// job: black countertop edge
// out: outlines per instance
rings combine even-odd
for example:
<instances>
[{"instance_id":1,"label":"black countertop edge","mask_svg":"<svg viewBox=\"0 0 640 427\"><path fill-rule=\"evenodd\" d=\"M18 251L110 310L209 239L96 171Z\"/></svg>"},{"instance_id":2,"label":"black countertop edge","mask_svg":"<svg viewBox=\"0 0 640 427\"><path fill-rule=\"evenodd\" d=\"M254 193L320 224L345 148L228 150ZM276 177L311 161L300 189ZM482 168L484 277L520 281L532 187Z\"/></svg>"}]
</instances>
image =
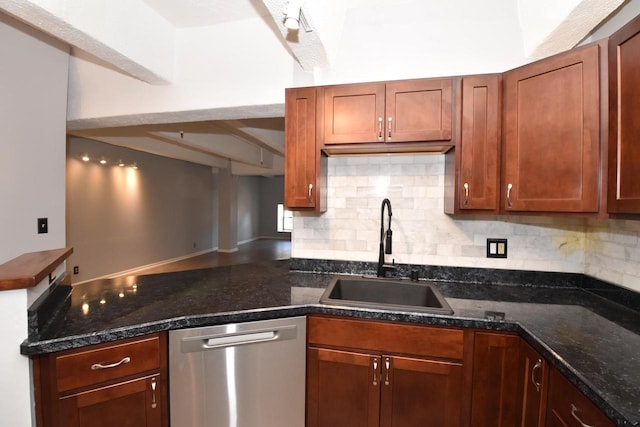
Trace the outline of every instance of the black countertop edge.
<instances>
[{"instance_id":1,"label":"black countertop edge","mask_svg":"<svg viewBox=\"0 0 640 427\"><path fill-rule=\"evenodd\" d=\"M355 318L425 324L443 326L485 329L501 331L516 331L518 327L515 322L461 317L401 311L391 311L315 304L309 305L286 306L187 316L165 319L158 321L92 332L87 334L67 336L60 338L39 341L31 339L25 340L21 345L21 355L32 356L54 352L135 337L157 332L188 328L271 319L318 314L341 316Z\"/></svg>"},{"instance_id":2,"label":"black countertop edge","mask_svg":"<svg viewBox=\"0 0 640 427\"><path fill-rule=\"evenodd\" d=\"M427 265L395 264L396 269L392 277L408 278L413 270L418 271L420 279L441 282L448 282L478 284L507 285L558 288L571 288L582 289L590 293L633 310L640 312L640 293L581 273L568 273L541 271L445 266ZM373 262L335 260L302 258L290 258L290 271L309 273L342 274L375 276L377 272L377 263Z\"/></svg>"},{"instance_id":3,"label":"black countertop edge","mask_svg":"<svg viewBox=\"0 0 640 427\"><path fill-rule=\"evenodd\" d=\"M400 311L391 311L316 304L308 305L288 306L202 315L186 316L85 334L36 342L25 340L21 346L21 354L31 356L55 352L145 335L158 332L205 326L319 314L373 320L409 323L447 327L458 327L517 333L557 369L611 419L619 426L636 426L640 424L629 421L598 394L579 372L572 368L570 364L547 346L519 322L511 320L494 320Z\"/></svg>"}]
</instances>

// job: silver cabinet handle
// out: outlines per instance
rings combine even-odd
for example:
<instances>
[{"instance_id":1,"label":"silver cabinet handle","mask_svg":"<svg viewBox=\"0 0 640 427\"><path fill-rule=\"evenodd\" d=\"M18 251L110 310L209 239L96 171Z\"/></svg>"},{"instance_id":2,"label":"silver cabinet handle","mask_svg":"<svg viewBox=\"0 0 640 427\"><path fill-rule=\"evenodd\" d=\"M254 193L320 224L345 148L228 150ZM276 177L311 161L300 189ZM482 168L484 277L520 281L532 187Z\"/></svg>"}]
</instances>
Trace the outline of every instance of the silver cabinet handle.
<instances>
[{"instance_id":1,"label":"silver cabinet handle","mask_svg":"<svg viewBox=\"0 0 640 427\"><path fill-rule=\"evenodd\" d=\"M131 362L131 358L129 357L124 357L124 358L117 362L110 364L103 365L103 364L98 363L94 364L91 366L91 370L97 370L114 368Z\"/></svg>"},{"instance_id":2,"label":"silver cabinet handle","mask_svg":"<svg viewBox=\"0 0 640 427\"><path fill-rule=\"evenodd\" d=\"M392 136L392 120L393 120L391 116L389 117L388 118L388 140L391 140Z\"/></svg>"},{"instance_id":3,"label":"silver cabinet handle","mask_svg":"<svg viewBox=\"0 0 640 427\"><path fill-rule=\"evenodd\" d=\"M308 189L308 199L309 203L312 203L312 198L313 184L309 184Z\"/></svg>"},{"instance_id":4,"label":"silver cabinet handle","mask_svg":"<svg viewBox=\"0 0 640 427\"><path fill-rule=\"evenodd\" d=\"M156 398L156 390L157 384L156 379L154 376L151 381L152 395L152 402L151 406L153 410L154 409L157 407Z\"/></svg>"},{"instance_id":5,"label":"silver cabinet handle","mask_svg":"<svg viewBox=\"0 0 640 427\"><path fill-rule=\"evenodd\" d=\"M507 204L508 208L512 208L512 204L510 196L510 193L513 187L513 186L510 182L507 187L507 194L506 192Z\"/></svg>"},{"instance_id":6,"label":"silver cabinet handle","mask_svg":"<svg viewBox=\"0 0 640 427\"><path fill-rule=\"evenodd\" d=\"M389 384L389 376L390 364L390 360L391 359L387 358L385 360L385 371L386 369L385 378L385 386L388 386Z\"/></svg>"},{"instance_id":7,"label":"silver cabinet handle","mask_svg":"<svg viewBox=\"0 0 640 427\"><path fill-rule=\"evenodd\" d=\"M374 357L373 362L373 386L377 386L378 385L377 380L378 362L378 359Z\"/></svg>"},{"instance_id":8,"label":"silver cabinet handle","mask_svg":"<svg viewBox=\"0 0 640 427\"><path fill-rule=\"evenodd\" d=\"M540 369L542 365L542 360L538 359L536 363L532 368L531 373L531 380L535 387L537 392L540 392L541 386L541 382L537 382L535 379L535 374L536 370Z\"/></svg>"},{"instance_id":9,"label":"silver cabinet handle","mask_svg":"<svg viewBox=\"0 0 640 427\"><path fill-rule=\"evenodd\" d=\"M378 117L378 140L381 141L382 141L383 137L383 127L382 122L383 124L383 119L382 117Z\"/></svg>"},{"instance_id":10,"label":"silver cabinet handle","mask_svg":"<svg viewBox=\"0 0 640 427\"><path fill-rule=\"evenodd\" d=\"M578 408L573 404L571 404L571 414L574 419L580 423L581 427L593 427L595 426L591 425L585 423L579 418L578 413Z\"/></svg>"},{"instance_id":11,"label":"silver cabinet handle","mask_svg":"<svg viewBox=\"0 0 640 427\"><path fill-rule=\"evenodd\" d=\"M465 182L463 186L465 191L465 195L464 206L468 206L469 198L469 184Z\"/></svg>"}]
</instances>

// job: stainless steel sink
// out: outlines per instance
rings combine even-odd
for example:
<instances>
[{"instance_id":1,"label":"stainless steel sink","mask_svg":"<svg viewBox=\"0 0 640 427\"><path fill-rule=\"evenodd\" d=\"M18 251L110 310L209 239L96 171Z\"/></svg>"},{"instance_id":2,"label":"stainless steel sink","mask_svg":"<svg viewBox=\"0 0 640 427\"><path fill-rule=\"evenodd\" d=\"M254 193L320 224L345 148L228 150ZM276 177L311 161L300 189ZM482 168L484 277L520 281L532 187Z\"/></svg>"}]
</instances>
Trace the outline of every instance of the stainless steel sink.
<instances>
[{"instance_id":1,"label":"stainless steel sink","mask_svg":"<svg viewBox=\"0 0 640 427\"><path fill-rule=\"evenodd\" d=\"M320 304L332 304L379 309L387 309L424 312L438 314L452 314L453 310L435 287L431 283L371 278L355 278L335 277L326 289L320 299Z\"/></svg>"}]
</instances>

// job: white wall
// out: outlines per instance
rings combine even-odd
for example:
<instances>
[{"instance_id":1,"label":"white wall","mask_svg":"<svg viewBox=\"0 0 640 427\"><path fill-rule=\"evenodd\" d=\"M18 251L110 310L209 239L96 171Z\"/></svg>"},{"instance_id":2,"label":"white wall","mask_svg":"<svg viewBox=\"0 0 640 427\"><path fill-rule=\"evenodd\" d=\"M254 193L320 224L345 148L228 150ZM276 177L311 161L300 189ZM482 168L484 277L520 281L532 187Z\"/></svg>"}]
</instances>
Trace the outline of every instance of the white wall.
<instances>
[{"instance_id":1,"label":"white wall","mask_svg":"<svg viewBox=\"0 0 640 427\"><path fill-rule=\"evenodd\" d=\"M0 264L27 252L65 247L65 192L64 179L68 48L41 35L30 28L0 14L0 154L0 198L2 205L0 212ZM19 345L27 336L26 312L28 300L26 289L0 292L0 359L0 377L3 385L0 389L0 418L2 425L22 427L31 426L31 383L28 358L19 355ZM48 217L50 233L37 235L37 217Z\"/></svg>"}]
</instances>

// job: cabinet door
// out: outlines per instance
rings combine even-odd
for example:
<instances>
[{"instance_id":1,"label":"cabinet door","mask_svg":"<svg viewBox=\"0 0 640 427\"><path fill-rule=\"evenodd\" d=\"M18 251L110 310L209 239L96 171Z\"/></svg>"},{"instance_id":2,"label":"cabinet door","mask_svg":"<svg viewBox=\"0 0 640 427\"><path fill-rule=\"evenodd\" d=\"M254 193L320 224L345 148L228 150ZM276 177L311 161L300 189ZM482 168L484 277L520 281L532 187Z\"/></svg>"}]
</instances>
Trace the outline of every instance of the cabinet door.
<instances>
[{"instance_id":1,"label":"cabinet door","mask_svg":"<svg viewBox=\"0 0 640 427\"><path fill-rule=\"evenodd\" d=\"M368 83L366 84L357 84L330 86L323 88L324 110L324 131L323 140L324 144L363 143L384 141L384 131L385 85L380 83Z\"/></svg>"},{"instance_id":2,"label":"cabinet door","mask_svg":"<svg viewBox=\"0 0 640 427\"><path fill-rule=\"evenodd\" d=\"M455 427L463 425L462 404L463 380L463 369L461 363L455 363L393 356L382 356L381 398L380 423L381 427L403 426L440 427Z\"/></svg>"},{"instance_id":3,"label":"cabinet door","mask_svg":"<svg viewBox=\"0 0 640 427\"><path fill-rule=\"evenodd\" d=\"M308 351L307 364L307 427L377 427L379 423L380 385L380 357L375 355L310 347Z\"/></svg>"},{"instance_id":4,"label":"cabinet door","mask_svg":"<svg viewBox=\"0 0 640 427\"><path fill-rule=\"evenodd\" d=\"M475 427L516 426L519 422L520 414L519 409L520 397L518 391L518 362L520 338L515 335L500 333L476 332L475 337L472 387L472 404L471 425Z\"/></svg>"},{"instance_id":5,"label":"cabinet door","mask_svg":"<svg viewBox=\"0 0 640 427\"><path fill-rule=\"evenodd\" d=\"M547 406L547 427L582 427L586 426L603 427L614 427L613 422L606 417L595 405L556 370L551 368L549 378L549 392Z\"/></svg>"},{"instance_id":6,"label":"cabinet door","mask_svg":"<svg viewBox=\"0 0 640 427\"><path fill-rule=\"evenodd\" d=\"M462 81L462 114L460 140L458 146L460 161L460 177L458 191L458 205L460 210L498 210L500 131L500 107L501 85L500 77L496 75L465 77Z\"/></svg>"},{"instance_id":7,"label":"cabinet door","mask_svg":"<svg viewBox=\"0 0 640 427\"><path fill-rule=\"evenodd\" d=\"M59 404L60 426L69 427L162 427L162 413L160 393L160 377L156 375L95 389L61 398Z\"/></svg>"},{"instance_id":8,"label":"cabinet door","mask_svg":"<svg viewBox=\"0 0 640 427\"><path fill-rule=\"evenodd\" d=\"M537 353L534 349L525 342L521 340L520 351L520 378L521 384L519 388L522 392L522 412L521 427L543 427L545 424L545 406L548 387L548 365L544 358Z\"/></svg>"},{"instance_id":9,"label":"cabinet door","mask_svg":"<svg viewBox=\"0 0 640 427\"><path fill-rule=\"evenodd\" d=\"M640 81L640 18L632 21L609 38L609 142L608 211L614 213L640 213L640 144Z\"/></svg>"},{"instance_id":10,"label":"cabinet door","mask_svg":"<svg viewBox=\"0 0 640 427\"><path fill-rule=\"evenodd\" d=\"M385 138L387 142L431 141L451 140L452 134L452 79L421 79L386 83L386 89L385 106L386 116L384 120Z\"/></svg>"},{"instance_id":11,"label":"cabinet door","mask_svg":"<svg viewBox=\"0 0 640 427\"><path fill-rule=\"evenodd\" d=\"M315 210L318 206L319 197L318 172L317 158L320 154L316 146L316 88L311 88L286 89L285 110L285 206L291 210Z\"/></svg>"},{"instance_id":12,"label":"cabinet door","mask_svg":"<svg viewBox=\"0 0 640 427\"><path fill-rule=\"evenodd\" d=\"M599 77L599 46L592 45L548 58L505 73L505 137L503 155L504 164L503 195L503 208L508 211L571 212L597 212L599 200Z\"/></svg>"}]
</instances>

